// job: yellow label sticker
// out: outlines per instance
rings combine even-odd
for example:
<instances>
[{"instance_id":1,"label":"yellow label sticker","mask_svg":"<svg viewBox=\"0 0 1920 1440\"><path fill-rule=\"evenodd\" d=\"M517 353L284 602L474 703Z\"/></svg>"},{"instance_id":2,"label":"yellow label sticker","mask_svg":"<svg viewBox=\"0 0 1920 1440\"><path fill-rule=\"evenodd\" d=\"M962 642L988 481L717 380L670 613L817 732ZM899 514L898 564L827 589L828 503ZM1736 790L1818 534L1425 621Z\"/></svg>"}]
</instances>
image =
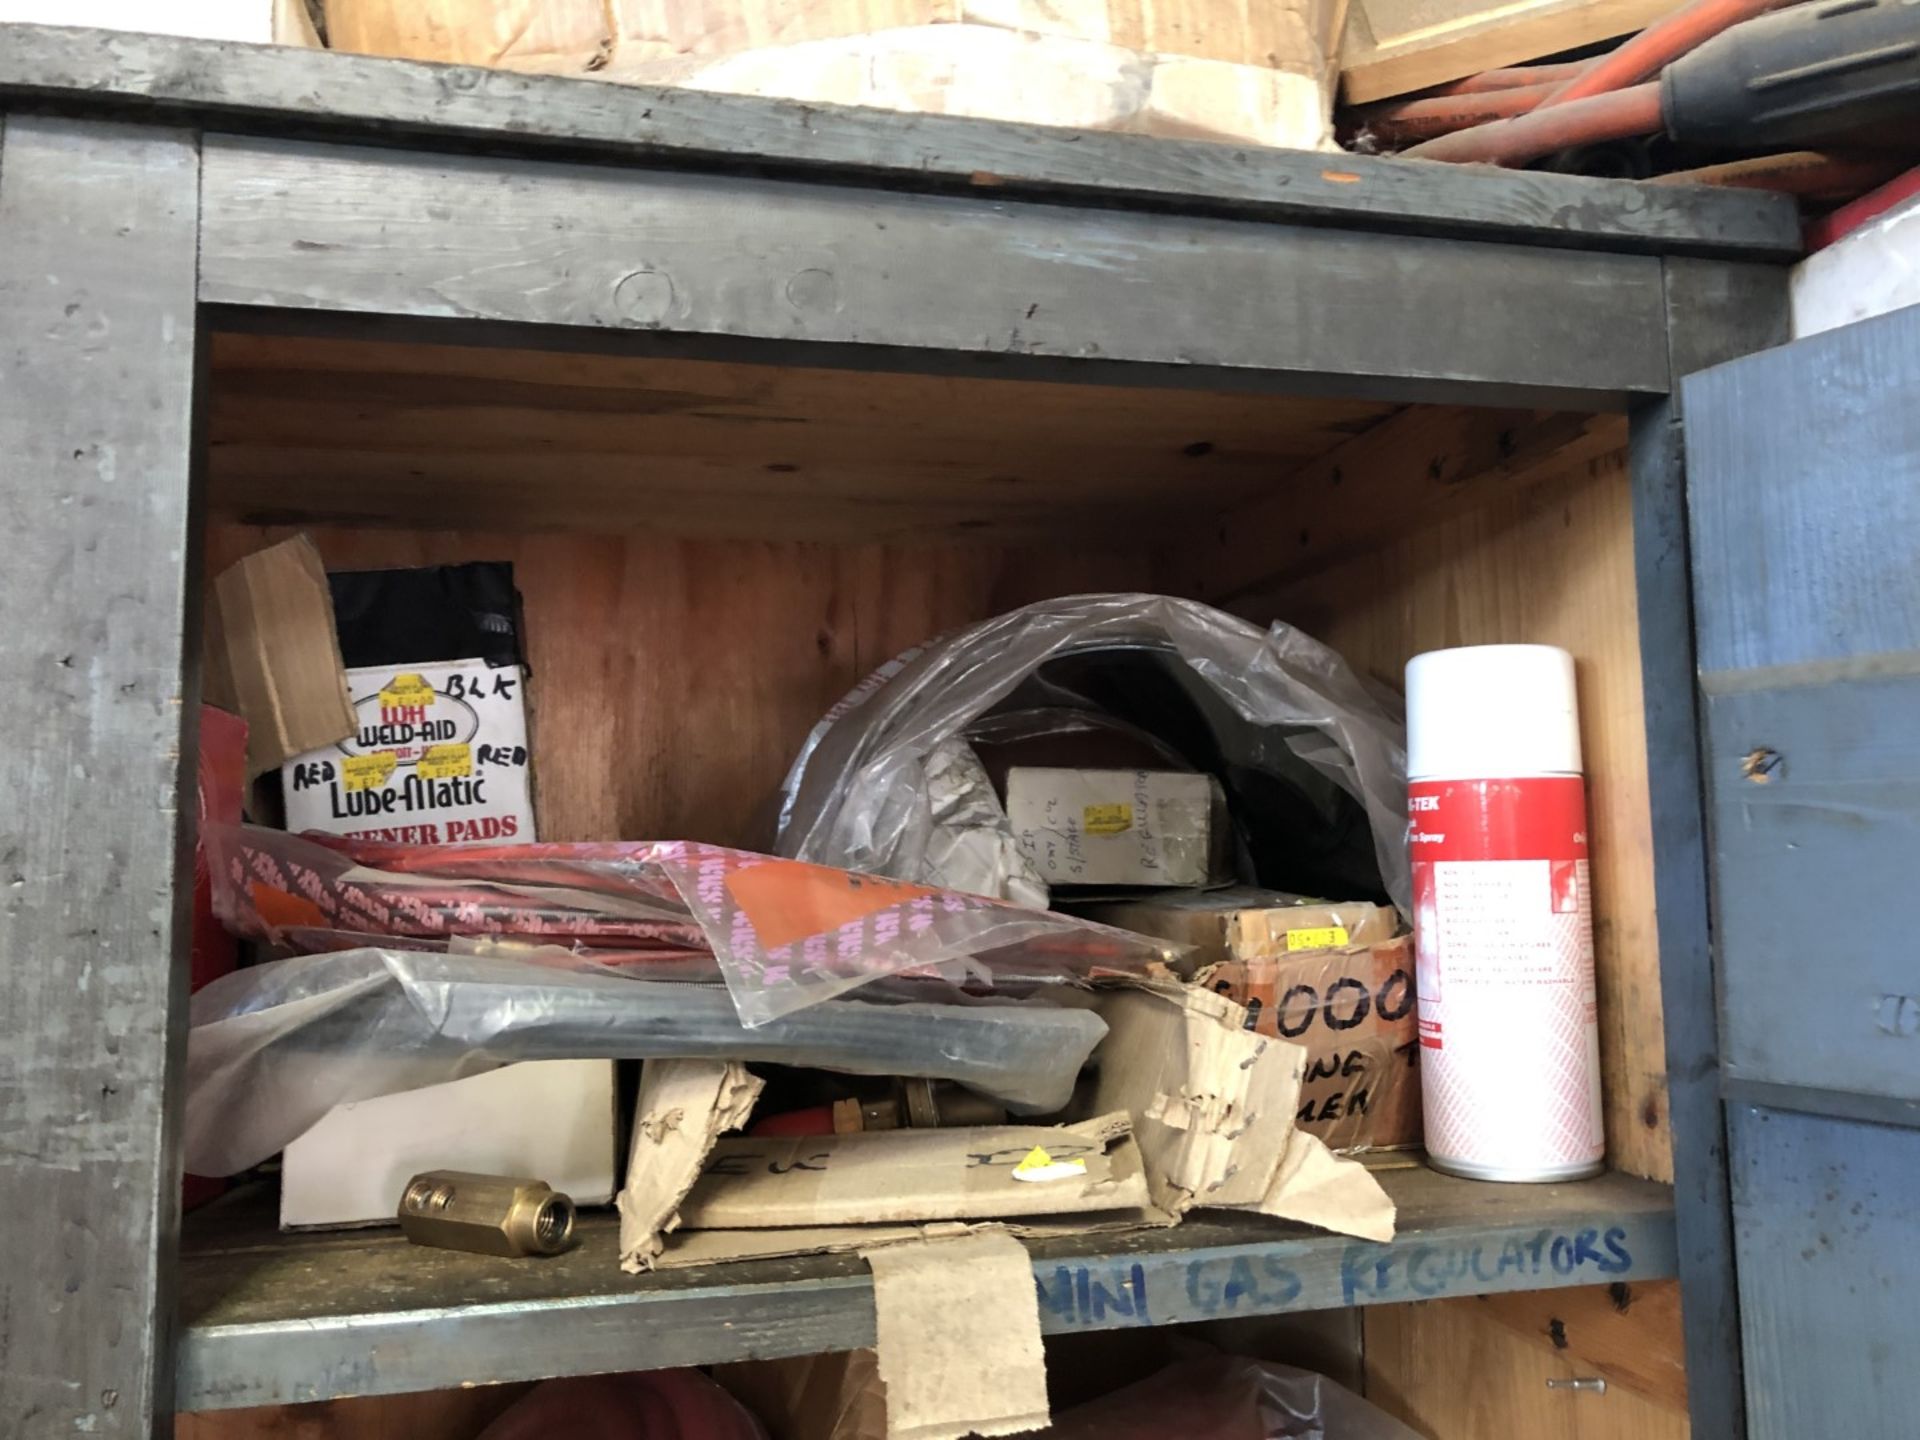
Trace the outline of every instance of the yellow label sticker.
<instances>
[{"instance_id":1,"label":"yellow label sticker","mask_svg":"<svg viewBox=\"0 0 1920 1440\"><path fill-rule=\"evenodd\" d=\"M1086 833L1092 835L1116 835L1125 833L1133 827L1133 810L1131 805L1126 803L1086 805L1083 811L1083 826Z\"/></svg>"},{"instance_id":2,"label":"yellow label sticker","mask_svg":"<svg viewBox=\"0 0 1920 1440\"><path fill-rule=\"evenodd\" d=\"M1040 1182L1085 1175L1087 1171L1086 1159L1077 1157L1057 1161L1042 1147L1036 1146L1013 1168L1013 1178L1020 1181Z\"/></svg>"},{"instance_id":3,"label":"yellow label sticker","mask_svg":"<svg viewBox=\"0 0 1920 1440\"><path fill-rule=\"evenodd\" d=\"M470 744L463 742L447 742L428 746L417 763L417 773L424 779L443 779L467 777L472 774L472 758Z\"/></svg>"},{"instance_id":4,"label":"yellow label sticker","mask_svg":"<svg viewBox=\"0 0 1920 1440\"><path fill-rule=\"evenodd\" d=\"M1349 942L1349 933L1343 926L1335 925L1326 927L1306 928L1287 931L1286 949L1290 952L1343 946Z\"/></svg>"},{"instance_id":5,"label":"yellow label sticker","mask_svg":"<svg viewBox=\"0 0 1920 1440\"><path fill-rule=\"evenodd\" d=\"M379 692L379 703L384 708L421 707L432 705L436 693L425 677L415 672L405 672L395 676Z\"/></svg>"},{"instance_id":6,"label":"yellow label sticker","mask_svg":"<svg viewBox=\"0 0 1920 1440\"><path fill-rule=\"evenodd\" d=\"M345 756L341 762L343 790L353 792L375 788L385 784L392 775L397 763L395 754L389 750L367 754Z\"/></svg>"}]
</instances>

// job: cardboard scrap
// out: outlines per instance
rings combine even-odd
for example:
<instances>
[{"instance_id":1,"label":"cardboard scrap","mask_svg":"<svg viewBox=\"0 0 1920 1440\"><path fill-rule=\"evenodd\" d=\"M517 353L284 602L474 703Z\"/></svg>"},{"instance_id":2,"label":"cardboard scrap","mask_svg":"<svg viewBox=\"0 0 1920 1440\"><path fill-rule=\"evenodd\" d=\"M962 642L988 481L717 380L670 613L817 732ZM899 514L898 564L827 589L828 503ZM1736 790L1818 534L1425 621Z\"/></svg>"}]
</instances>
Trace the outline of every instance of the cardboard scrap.
<instances>
[{"instance_id":1,"label":"cardboard scrap","mask_svg":"<svg viewBox=\"0 0 1920 1440\"><path fill-rule=\"evenodd\" d=\"M1265 1198L1254 1208L1262 1213L1380 1242L1392 1241L1396 1227L1396 1209L1374 1175L1357 1160L1335 1155L1320 1138L1304 1130L1294 1130Z\"/></svg>"},{"instance_id":2,"label":"cardboard scrap","mask_svg":"<svg viewBox=\"0 0 1920 1440\"><path fill-rule=\"evenodd\" d=\"M1098 1071L1092 1102L1099 1109L1133 1113L1154 1204L1179 1214L1196 1205L1251 1205L1263 1200L1293 1123L1305 1057L1303 1047L1245 1030L1237 1021L1244 1012L1223 997L1191 986L1124 987L1099 993L1094 1004L1110 1028L1096 1056Z\"/></svg>"},{"instance_id":3,"label":"cardboard scrap","mask_svg":"<svg viewBox=\"0 0 1920 1440\"><path fill-rule=\"evenodd\" d=\"M1392 1238L1393 1204L1365 1167L1333 1156L1318 1138L1294 1127L1306 1049L1246 1029L1246 1010L1225 997L1199 987L1139 982L1100 992L1087 1000L1109 1023L1109 1035L1097 1053L1096 1107L1132 1112L1154 1204L1179 1215L1196 1206L1249 1209L1371 1239Z\"/></svg>"},{"instance_id":4,"label":"cardboard scrap","mask_svg":"<svg viewBox=\"0 0 1920 1440\"><path fill-rule=\"evenodd\" d=\"M751 1259L790 1258L803 1255L850 1253L884 1244L969 1233L982 1224L957 1220L916 1224L872 1224L749 1230L679 1230L669 1237L653 1268L662 1270L686 1268ZM993 1222L1019 1238L1060 1238L1168 1227L1178 1223L1178 1216L1150 1207L1140 1209L1079 1213L1054 1218L1030 1217Z\"/></svg>"},{"instance_id":5,"label":"cardboard scrap","mask_svg":"<svg viewBox=\"0 0 1920 1440\"><path fill-rule=\"evenodd\" d=\"M247 556L221 572L212 585L207 614L205 693L208 702L243 717L248 727L248 775L261 775L296 755L330 745L354 733L357 725L337 636L330 588L319 553L308 536L298 535Z\"/></svg>"},{"instance_id":6,"label":"cardboard scrap","mask_svg":"<svg viewBox=\"0 0 1920 1440\"><path fill-rule=\"evenodd\" d=\"M626 1184L618 1197L622 1270L635 1273L652 1268L662 1249L664 1236L680 1223L679 1209L720 1134L744 1125L764 1084L737 1062L685 1059L646 1060L638 1093Z\"/></svg>"},{"instance_id":7,"label":"cardboard scrap","mask_svg":"<svg viewBox=\"0 0 1920 1440\"><path fill-rule=\"evenodd\" d=\"M682 1223L693 1229L751 1229L967 1219L1141 1209L1149 1204L1149 1189L1140 1149L1131 1138L1131 1119L1124 1111L1064 1128L1016 1125L892 1131L812 1137L742 1137L717 1142L698 1182L678 1206ZM1037 1147L1047 1152L1051 1178L1025 1182L1015 1173Z\"/></svg>"},{"instance_id":8,"label":"cardboard scrap","mask_svg":"<svg viewBox=\"0 0 1920 1440\"><path fill-rule=\"evenodd\" d=\"M1030 1257L1017 1238L993 1226L970 1234L933 1240L914 1240L862 1252L874 1276L878 1370L885 1389L888 1440L960 1440L968 1435L1001 1436L1042 1428L1050 1422L1037 1296Z\"/></svg>"}]
</instances>

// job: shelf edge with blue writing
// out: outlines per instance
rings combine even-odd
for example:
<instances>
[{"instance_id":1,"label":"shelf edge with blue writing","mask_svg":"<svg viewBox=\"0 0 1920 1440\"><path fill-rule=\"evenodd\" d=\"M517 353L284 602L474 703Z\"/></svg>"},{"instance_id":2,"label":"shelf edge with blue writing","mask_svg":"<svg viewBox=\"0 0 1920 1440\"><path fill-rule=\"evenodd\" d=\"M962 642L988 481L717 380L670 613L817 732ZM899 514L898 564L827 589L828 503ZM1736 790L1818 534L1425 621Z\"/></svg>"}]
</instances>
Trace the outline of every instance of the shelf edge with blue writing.
<instances>
[{"instance_id":1,"label":"shelf edge with blue writing","mask_svg":"<svg viewBox=\"0 0 1920 1440\"><path fill-rule=\"evenodd\" d=\"M182 1259L182 1333L175 1405L185 1411L299 1402L590 1373L716 1363L857 1348L874 1343L872 1288L864 1263L851 1254L745 1262L636 1277L619 1272L612 1217L583 1217L581 1245L561 1258L516 1260L410 1247L394 1230L281 1235L274 1228L269 1197L241 1192L189 1217ZM1416 1166L1379 1173L1399 1208L1399 1236L1388 1245L1358 1241L1262 1217L1202 1211L1175 1230L1059 1236L1030 1241L1043 1328L1050 1332L1165 1324L1410 1300L1666 1278L1677 1270L1670 1189L1617 1174L1561 1185L1496 1185L1457 1180Z\"/></svg>"}]
</instances>

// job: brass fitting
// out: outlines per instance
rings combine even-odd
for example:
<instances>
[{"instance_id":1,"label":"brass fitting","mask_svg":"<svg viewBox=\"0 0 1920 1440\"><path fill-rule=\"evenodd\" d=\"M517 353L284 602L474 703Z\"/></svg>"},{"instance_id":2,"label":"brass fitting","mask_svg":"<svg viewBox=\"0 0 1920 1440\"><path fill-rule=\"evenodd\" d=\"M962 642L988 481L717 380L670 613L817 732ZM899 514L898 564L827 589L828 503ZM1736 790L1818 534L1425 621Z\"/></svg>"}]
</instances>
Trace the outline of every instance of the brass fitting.
<instances>
[{"instance_id":1,"label":"brass fitting","mask_svg":"<svg viewBox=\"0 0 1920 1440\"><path fill-rule=\"evenodd\" d=\"M912 1128L996 1125L1008 1123L1005 1108L950 1083L918 1078L895 1079L891 1095L874 1100L844 1099L833 1103L834 1132L839 1134Z\"/></svg>"},{"instance_id":2,"label":"brass fitting","mask_svg":"<svg viewBox=\"0 0 1920 1440\"><path fill-rule=\"evenodd\" d=\"M397 1211L401 1227L412 1243L504 1256L551 1255L567 1249L573 1239L575 1208L570 1198L538 1180L449 1171L435 1171L418 1174L406 1185Z\"/></svg>"}]
</instances>

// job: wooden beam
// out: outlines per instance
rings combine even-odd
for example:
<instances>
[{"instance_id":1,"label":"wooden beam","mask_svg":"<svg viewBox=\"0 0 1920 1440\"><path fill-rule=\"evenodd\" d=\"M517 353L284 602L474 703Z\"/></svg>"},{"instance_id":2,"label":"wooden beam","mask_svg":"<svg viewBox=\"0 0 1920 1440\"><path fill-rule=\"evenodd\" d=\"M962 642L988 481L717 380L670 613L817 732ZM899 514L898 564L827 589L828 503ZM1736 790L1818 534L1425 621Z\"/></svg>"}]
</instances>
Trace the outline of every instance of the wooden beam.
<instances>
[{"instance_id":1,"label":"wooden beam","mask_svg":"<svg viewBox=\"0 0 1920 1440\"><path fill-rule=\"evenodd\" d=\"M1791 198L1753 191L1643 186L1634 182L1098 133L448 66L291 48L228 44L107 31L0 25L0 101L13 98L192 121L254 133L409 139L422 150L476 149L618 160L623 164L769 174L913 190L1020 197L1434 234L1474 234L1565 246L1797 258L1801 252L1797 210Z\"/></svg>"},{"instance_id":2,"label":"wooden beam","mask_svg":"<svg viewBox=\"0 0 1920 1440\"><path fill-rule=\"evenodd\" d=\"M1613 455L1625 446L1623 417L1455 407L1418 407L1400 411L1275 484L1265 494L1214 517L1178 551L1175 561L1185 593L1218 605L1240 605L1474 505Z\"/></svg>"},{"instance_id":3,"label":"wooden beam","mask_svg":"<svg viewBox=\"0 0 1920 1440\"><path fill-rule=\"evenodd\" d=\"M865 188L483 157L424 157L391 150L207 137L200 295L205 304L549 326L576 333L668 334L712 344L810 346L844 368L885 368L874 356L916 367L1088 379L1139 379L1388 400L1475 400L1589 409L1668 389L1661 264L1656 258L1304 227L1284 234L1243 221L883 192Z\"/></svg>"},{"instance_id":4,"label":"wooden beam","mask_svg":"<svg viewBox=\"0 0 1920 1440\"><path fill-rule=\"evenodd\" d=\"M0 1430L10 1435L152 1436L163 1432L172 1394L174 1286L181 1169L175 1134L183 1107L193 762L199 688L186 637L198 635L198 607L189 591L197 547L191 488L198 148L191 132L10 114L0 146L0 498L11 543L0 585L9 638L0 648L0 792L9 800L0 871L0 1247Z\"/></svg>"},{"instance_id":5,"label":"wooden beam","mask_svg":"<svg viewBox=\"0 0 1920 1440\"><path fill-rule=\"evenodd\" d=\"M1342 47L1341 96L1349 104L1406 94L1496 68L1526 63L1640 30L1677 8L1680 0L1523 0L1519 3L1491 4L1486 0L1355 0Z\"/></svg>"}]
</instances>

